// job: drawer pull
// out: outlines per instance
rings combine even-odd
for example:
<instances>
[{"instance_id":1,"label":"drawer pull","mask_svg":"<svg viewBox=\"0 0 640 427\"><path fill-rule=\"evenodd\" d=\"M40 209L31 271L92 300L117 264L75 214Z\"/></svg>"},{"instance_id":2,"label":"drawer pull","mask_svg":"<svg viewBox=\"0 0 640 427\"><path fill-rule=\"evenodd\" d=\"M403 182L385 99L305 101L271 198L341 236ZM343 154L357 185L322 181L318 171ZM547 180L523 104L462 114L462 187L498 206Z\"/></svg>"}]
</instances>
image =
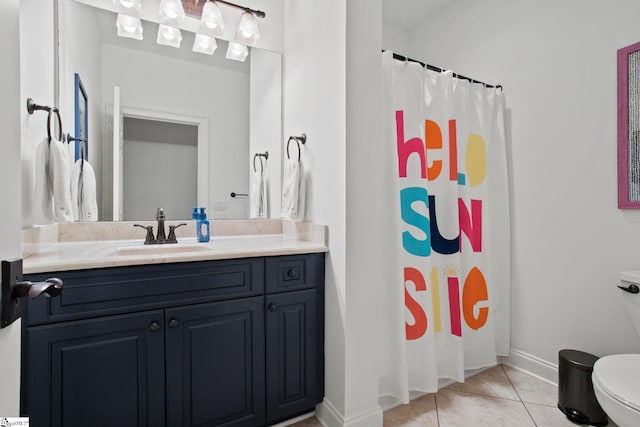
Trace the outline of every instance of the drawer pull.
<instances>
[{"instance_id":1,"label":"drawer pull","mask_svg":"<svg viewBox=\"0 0 640 427\"><path fill-rule=\"evenodd\" d=\"M277 311L277 307L274 303L270 303L268 306L268 310L271 312L273 312Z\"/></svg>"},{"instance_id":2,"label":"drawer pull","mask_svg":"<svg viewBox=\"0 0 640 427\"><path fill-rule=\"evenodd\" d=\"M297 278L298 274L297 270L292 268L290 269L288 269L286 275L287 273L287 277L292 278Z\"/></svg>"},{"instance_id":3,"label":"drawer pull","mask_svg":"<svg viewBox=\"0 0 640 427\"><path fill-rule=\"evenodd\" d=\"M160 330L161 328L160 324L158 322L154 322L149 326L149 330L153 332L156 332Z\"/></svg>"},{"instance_id":4,"label":"drawer pull","mask_svg":"<svg viewBox=\"0 0 640 427\"><path fill-rule=\"evenodd\" d=\"M176 319L172 319L168 324L170 328L175 328L179 326L180 324L180 322Z\"/></svg>"}]
</instances>

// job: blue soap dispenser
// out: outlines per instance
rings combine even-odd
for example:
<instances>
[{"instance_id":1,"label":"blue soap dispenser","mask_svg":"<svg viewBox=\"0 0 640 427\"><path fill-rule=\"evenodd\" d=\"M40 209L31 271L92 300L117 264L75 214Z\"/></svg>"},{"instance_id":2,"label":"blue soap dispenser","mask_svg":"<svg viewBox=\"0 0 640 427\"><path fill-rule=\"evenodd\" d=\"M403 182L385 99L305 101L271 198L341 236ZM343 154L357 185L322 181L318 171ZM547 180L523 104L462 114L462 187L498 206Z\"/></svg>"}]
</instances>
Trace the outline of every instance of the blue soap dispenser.
<instances>
[{"instance_id":1,"label":"blue soap dispenser","mask_svg":"<svg viewBox=\"0 0 640 427\"><path fill-rule=\"evenodd\" d=\"M197 238L198 242L208 242L210 239L210 224L207 218L204 207L201 206L196 225L197 229Z\"/></svg>"},{"instance_id":2,"label":"blue soap dispenser","mask_svg":"<svg viewBox=\"0 0 640 427\"><path fill-rule=\"evenodd\" d=\"M192 218L193 220L197 221L199 217L198 207L193 207Z\"/></svg>"}]
</instances>

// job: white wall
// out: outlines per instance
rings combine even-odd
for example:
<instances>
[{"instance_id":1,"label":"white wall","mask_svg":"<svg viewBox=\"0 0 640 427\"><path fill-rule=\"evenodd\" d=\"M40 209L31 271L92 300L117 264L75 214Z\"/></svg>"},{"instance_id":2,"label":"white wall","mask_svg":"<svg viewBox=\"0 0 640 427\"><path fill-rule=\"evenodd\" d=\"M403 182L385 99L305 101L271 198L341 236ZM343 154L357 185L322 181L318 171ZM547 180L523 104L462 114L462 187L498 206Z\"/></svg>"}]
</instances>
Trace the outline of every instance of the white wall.
<instances>
[{"instance_id":1,"label":"white wall","mask_svg":"<svg viewBox=\"0 0 640 427\"><path fill-rule=\"evenodd\" d=\"M249 156L249 72L239 72L229 69L206 66L198 63L171 58L104 43L103 48L103 93L112 93L113 86L120 86L123 108L138 108L189 116L207 118L209 122L209 206L207 211L212 218L221 217L210 207L218 202L226 203L230 210L234 202L230 197L231 192L246 193L249 187L249 178L246 167Z\"/></svg>"},{"instance_id":2,"label":"white wall","mask_svg":"<svg viewBox=\"0 0 640 427\"><path fill-rule=\"evenodd\" d=\"M380 214L388 201L382 200L379 196L384 177L381 170L387 162L382 136L384 132L380 118L382 114L382 79L380 51L382 34L381 25L382 0L352 0L347 3L346 52L346 111L347 133L346 156L346 306L346 403L347 425L367 427L382 425L382 411L378 404L378 377L373 374L379 370L379 329L377 322L384 307L379 298L379 288L390 283L384 281L385 249L376 230L381 230L388 224Z\"/></svg>"},{"instance_id":3,"label":"white wall","mask_svg":"<svg viewBox=\"0 0 640 427\"><path fill-rule=\"evenodd\" d=\"M640 351L640 340L633 330L617 289L618 272L639 268L640 234L640 212L617 209L616 68L616 50L640 39L637 17L640 13L640 3L634 0L607 2L571 0L560 2L549 0L528 3L505 0L482 1L460 0L412 31L412 43L406 50L412 56L475 78L504 85L511 122L510 158L512 178L512 362L555 380L558 350L571 347L598 355Z\"/></svg>"},{"instance_id":4,"label":"white wall","mask_svg":"<svg viewBox=\"0 0 640 427\"><path fill-rule=\"evenodd\" d=\"M308 192L306 220L329 225L329 249L326 272L325 349L325 400L317 409L318 416L328 426L368 427L382 425L382 413L378 404L377 354L378 336L377 319L381 308L376 289L383 282L384 270L383 248L376 238L375 228L385 226L377 214L384 202L377 197L377 190L380 181L379 166L384 160L384 153L380 153L381 125L380 121L381 95L380 91L381 1L362 0L317 2L301 2L290 0L285 5L285 42L284 119L285 137L306 133L308 137L303 153L310 177Z\"/></svg>"},{"instance_id":5,"label":"white wall","mask_svg":"<svg viewBox=\"0 0 640 427\"><path fill-rule=\"evenodd\" d=\"M20 127L22 110L26 113L20 91L20 52L18 43L19 33L19 0L0 1L0 42L2 78L0 82L0 127L3 137L0 146L0 183L2 181L3 207L0 211L0 259L4 260L18 258L21 252L20 229L21 217L20 188L21 181L20 158ZM19 321L0 331L0 397L0 415L10 417L19 415L20 347L21 322Z\"/></svg>"},{"instance_id":6,"label":"white wall","mask_svg":"<svg viewBox=\"0 0 640 427\"><path fill-rule=\"evenodd\" d=\"M47 137L47 113L43 111L37 111L32 115L28 114L25 107L27 98L32 98L38 105L57 106L58 102L54 91L55 59L54 14L54 2L42 2L38 0L20 0L20 95L21 139L22 185L22 227L27 228L33 225L33 197L35 181L34 162L35 151L39 142ZM18 39L12 38L11 40L16 44Z\"/></svg>"},{"instance_id":7,"label":"white wall","mask_svg":"<svg viewBox=\"0 0 640 427\"><path fill-rule=\"evenodd\" d=\"M267 212L269 218L279 218L281 214L281 189L283 141L282 128L282 55L264 50L252 49L250 67L250 146L249 171L253 168L254 156L257 153L269 152L269 157L265 162L265 174L267 182ZM256 159L256 168L260 167Z\"/></svg>"},{"instance_id":8,"label":"white wall","mask_svg":"<svg viewBox=\"0 0 640 427\"><path fill-rule=\"evenodd\" d=\"M325 403L319 407L319 415L330 426L342 425L345 415L345 257L346 225L345 221L346 137L345 102L345 48L346 3L338 0L303 2L296 0L286 0L285 5L284 90L284 139L306 132L307 142L303 149L304 160L310 177L308 181L306 220L329 226L329 252L326 257L325 364Z\"/></svg>"}]
</instances>

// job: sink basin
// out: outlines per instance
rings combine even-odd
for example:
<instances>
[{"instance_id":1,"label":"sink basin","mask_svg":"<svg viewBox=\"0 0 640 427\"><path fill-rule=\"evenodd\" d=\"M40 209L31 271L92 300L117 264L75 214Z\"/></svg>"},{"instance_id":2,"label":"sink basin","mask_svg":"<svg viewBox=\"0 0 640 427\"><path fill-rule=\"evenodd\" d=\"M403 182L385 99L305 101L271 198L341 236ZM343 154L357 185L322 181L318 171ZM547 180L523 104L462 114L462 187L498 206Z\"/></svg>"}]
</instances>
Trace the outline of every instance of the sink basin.
<instances>
[{"instance_id":1,"label":"sink basin","mask_svg":"<svg viewBox=\"0 0 640 427\"><path fill-rule=\"evenodd\" d=\"M209 244L161 244L159 245L141 245L120 247L109 253L110 256L128 256L151 255L167 255L209 251L213 249Z\"/></svg>"}]
</instances>

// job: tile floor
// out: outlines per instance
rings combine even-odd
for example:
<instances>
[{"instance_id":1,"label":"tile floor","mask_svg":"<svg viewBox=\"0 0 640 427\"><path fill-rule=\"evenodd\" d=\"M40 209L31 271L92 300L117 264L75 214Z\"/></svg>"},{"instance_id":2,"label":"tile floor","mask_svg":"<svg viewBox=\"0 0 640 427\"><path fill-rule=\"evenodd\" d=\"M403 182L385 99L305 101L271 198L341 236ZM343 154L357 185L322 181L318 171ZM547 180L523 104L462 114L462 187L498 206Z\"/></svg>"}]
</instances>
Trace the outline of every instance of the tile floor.
<instances>
[{"instance_id":1,"label":"tile floor","mask_svg":"<svg viewBox=\"0 0 640 427\"><path fill-rule=\"evenodd\" d=\"M428 394L414 400L409 404L392 408L384 413L384 427L526 427L575 427L557 407L557 387L509 366L500 365L477 374L467 379L465 383L455 383L434 394ZM291 427L322 427L315 418L311 418L292 425ZM611 421L609 427L617 427Z\"/></svg>"}]
</instances>

